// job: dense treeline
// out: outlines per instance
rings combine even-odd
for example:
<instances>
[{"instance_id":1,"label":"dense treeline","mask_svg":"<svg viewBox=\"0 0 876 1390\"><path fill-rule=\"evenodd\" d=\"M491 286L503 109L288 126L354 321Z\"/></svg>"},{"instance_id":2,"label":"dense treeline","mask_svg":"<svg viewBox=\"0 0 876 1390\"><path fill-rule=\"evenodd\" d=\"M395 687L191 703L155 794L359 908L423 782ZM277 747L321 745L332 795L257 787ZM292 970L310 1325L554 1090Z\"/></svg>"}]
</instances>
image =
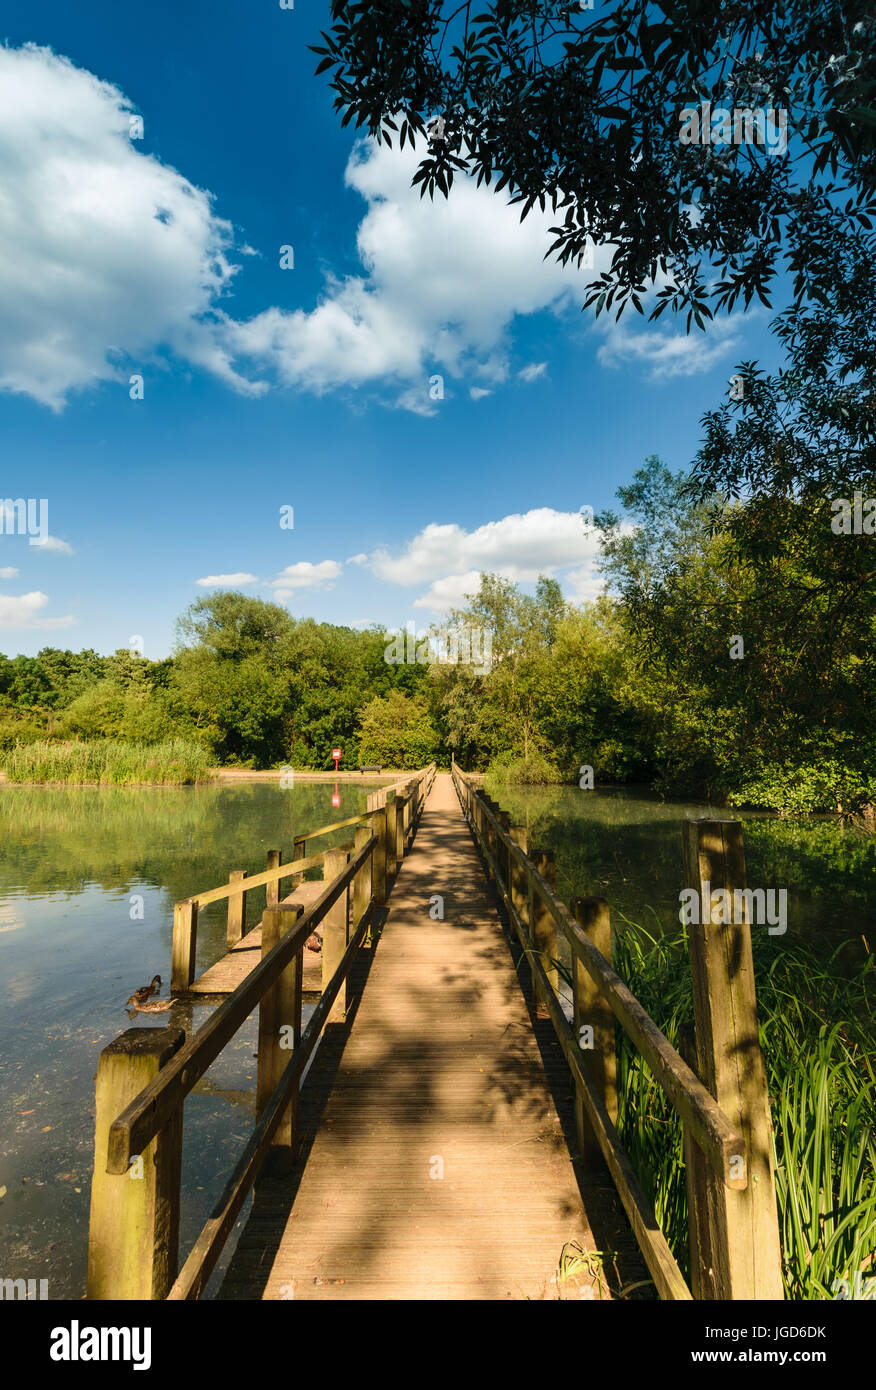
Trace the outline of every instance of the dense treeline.
<instances>
[{"instance_id":1,"label":"dense treeline","mask_svg":"<svg viewBox=\"0 0 876 1390\"><path fill-rule=\"evenodd\" d=\"M110 657L45 648L35 657L0 658L0 742L5 749L42 739L113 739L155 744L177 737L201 745L220 765L329 767L332 746L343 746L345 767L365 761L406 768L455 756L466 767L491 769L512 780L574 780L587 767L598 782L648 782L661 789L792 811L839 810L868 822L876 796L875 646L876 591L870 571L873 536L836 533L828 505L785 498L729 503L717 495L696 501L687 479L651 457L619 495L626 516L597 516L607 594L579 608L564 602L558 582L542 577L531 596L497 575L482 575L479 592L445 626L470 635L471 661L439 661L421 641L399 662L404 649L386 630L363 631L295 618L282 607L226 590L199 599L180 619L175 655L157 663L122 650Z\"/></svg>"}]
</instances>

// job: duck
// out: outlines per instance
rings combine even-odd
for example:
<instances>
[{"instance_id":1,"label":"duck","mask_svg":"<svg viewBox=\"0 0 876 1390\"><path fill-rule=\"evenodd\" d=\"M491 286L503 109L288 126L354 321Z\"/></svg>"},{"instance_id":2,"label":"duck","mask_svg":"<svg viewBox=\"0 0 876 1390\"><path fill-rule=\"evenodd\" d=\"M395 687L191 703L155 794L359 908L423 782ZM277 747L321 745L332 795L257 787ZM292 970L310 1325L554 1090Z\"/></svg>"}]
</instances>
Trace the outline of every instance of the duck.
<instances>
[{"instance_id":1,"label":"duck","mask_svg":"<svg viewBox=\"0 0 876 1390\"><path fill-rule=\"evenodd\" d=\"M125 1006L137 1012L158 1013L168 1011L178 1001L173 998L164 1001L142 1001L137 999L136 995L132 995Z\"/></svg>"},{"instance_id":2,"label":"duck","mask_svg":"<svg viewBox=\"0 0 876 1390\"><path fill-rule=\"evenodd\" d=\"M155 975L149 985L141 987L134 991L128 1002L129 1007L132 1003L141 1004L148 1000L152 994L158 994L162 986L161 976Z\"/></svg>"}]
</instances>

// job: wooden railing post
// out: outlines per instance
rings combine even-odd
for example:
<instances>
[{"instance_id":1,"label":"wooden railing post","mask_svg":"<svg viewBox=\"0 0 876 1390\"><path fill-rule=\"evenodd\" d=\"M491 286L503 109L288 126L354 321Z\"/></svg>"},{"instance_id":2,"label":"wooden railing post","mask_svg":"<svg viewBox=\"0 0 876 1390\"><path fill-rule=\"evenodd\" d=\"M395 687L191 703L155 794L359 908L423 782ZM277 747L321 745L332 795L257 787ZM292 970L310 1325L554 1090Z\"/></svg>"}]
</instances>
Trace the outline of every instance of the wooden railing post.
<instances>
[{"instance_id":1,"label":"wooden railing post","mask_svg":"<svg viewBox=\"0 0 876 1390\"><path fill-rule=\"evenodd\" d=\"M397 858L396 851L397 841L395 795L393 792L391 800L388 796L385 808L385 813L387 822L386 847L386 884L388 893L394 881L397 870Z\"/></svg>"},{"instance_id":2,"label":"wooden railing post","mask_svg":"<svg viewBox=\"0 0 876 1390\"><path fill-rule=\"evenodd\" d=\"M552 963L558 956L556 921L530 879L529 888L530 903L529 908L530 931L533 947L546 973L552 989L556 993L558 986L558 970ZM530 860L551 888L555 891L556 879L554 852L549 850L532 850L529 854ZM547 1007L542 997L542 988L533 970L534 997L538 1002L539 1013Z\"/></svg>"},{"instance_id":3,"label":"wooden railing post","mask_svg":"<svg viewBox=\"0 0 876 1390\"><path fill-rule=\"evenodd\" d=\"M246 891L243 890L228 897L226 944L229 950L240 941L245 933L246 927ZM233 870L229 876L229 883L241 882L246 879L248 873L244 870Z\"/></svg>"},{"instance_id":4,"label":"wooden railing post","mask_svg":"<svg viewBox=\"0 0 876 1390\"><path fill-rule=\"evenodd\" d=\"M370 822L378 841L372 856L372 885L377 906L385 906L387 899L387 815L384 807L371 812Z\"/></svg>"},{"instance_id":5,"label":"wooden railing post","mask_svg":"<svg viewBox=\"0 0 876 1390\"><path fill-rule=\"evenodd\" d=\"M306 845L304 839L293 842L293 862L297 859L301 859L306 857ZM294 874L289 881L291 891L298 887L303 880L303 875Z\"/></svg>"},{"instance_id":6,"label":"wooden railing post","mask_svg":"<svg viewBox=\"0 0 876 1390\"><path fill-rule=\"evenodd\" d=\"M256 1099L256 1119L260 1117L300 1041L302 1021L302 950L298 951L274 983L263 995L259 1007L258 1053ZM262 918L261 954L262 960L295 925L303 909L296 904L283 904L265 909ZM287 1161L291 1159L297 1118L297 1093L284 1112L271 1142L271 1155Z\"/></svg>"},{"instance_id":7,"label":"wooden railing post","mask_svg":"<svg viewBox=\"0 0 876 1390\"><path fill-rule=\"evenodd\" d=\"M617 1121L617 1073L614 1014L607 1000L573 951L573 998L575 1038L584 1055L588 1075L612 1122ZM611 964L611 934L609 906L603 898L575 897L569 905L573 916L607 962ZM580 1154L588 1164L602 1157L602 1152L587 1116L580 1089L576 1086L576 1122Z\"/></svg>"},{"instance_id":8,"label":"wooden railing post","mask_svg":"<svg viewBox=\"0 0 876 1390\"><path fill-rule=\"evenodd\" d=\"M182 1133L182 1108L178 1109L140 1155L136 1155L126 1173L114 1175L106 1173L109 1127L116 1118L156 1076L186 1040L184 1030L176 1028L130 1028L101 1051L97 1072L95 1146L90 1212L87 1291L89 1300L163 1300L177 1274Z\"/></svg>"},{"instance_id":9,"label":"wooden railing post","mask_svg":"<svg viewBox=\"0 0 876 1390\"><path fill-rule=\"evenodd\" d=\"M372 892L372 874L373 854L363 864L356 875L354 881L353 904L353 931L357 928L371 900ZM354 852L361 850L371 837L373 833L370 826L361 826L355 828Z\"/></svg>"},{"instance_id":10,"label":"wooden railing post","mask_svg":"<svg viewBox=\"0 0 876 1390\"><path fill-rule=\"evenodd\" d=\"M743 895L746 887L742 827L740 821L690 820L684 826L686 887L695 890L699 901L689 923L696 1047L700 1078L725 1114L744 1136L748 1155L739 1155L739 1176L748 1177L744 1190L729 1189L709 1168L705 1175L715 1297L722 1299L780 1299L784 1298L775 1186L771 1152L771 1127L764 1062L759 1044L748 901Z\"/></svg>"},{"instance_id":11,"label":"wooden railing post","mask_svg":"<svg viewBox=\"0 0 876 1390\"><path fill-rule=\"evenodd\" d=\"M708 1204L708 1162L694 1138L688 1125L683 1123L683 1149L688 1207L688 1220L690 1263L690 1287L695 1300L713 1300L717 1298L715 1275L715 1260L712 1253ZM694 1024L680 1027L678 1051L695 1075L700 1075Z\"/></svg>"},{"instance_id":12,"label":"wooden railing post","mask_svg":"<svg viewBox=\"0 0 876 1390\"><path fill-rule=\"evenodd\" d=\"M338 900L322 918L322 986L324 991L338 967L346 949L349 938L349 888L340 895ZM324 880L327 886L344 870L348 861L347 851L342 849L326 850L324 865ZM348 985L346 980L334 1001L327 1018L327 1023L342 1022L346 1016Z\"/></svg>"},{"instance_id":13,"label":"wooden railing post","mask_svg":"<svg viewBox=\"0 0 876 1390\"><path fill-rule=\"evenodd\" d=\"M190 898L174 904L171 969L171 993L186 993L194 978L196 949L198 904L196 898Z\"/></svg>"},{"instance_id":14,"label":"wooden railing post","mask_svg":"<svg viewBox=\"0 0 876 1390\"><path fill-rule=\"evenodd\" d=\"M527 931L531 933L529 918L529 905L528 876L525 866L519 863L514 856L510 856L510 888L512 904ZM526 854L528 849L528 832L526 826L511 826L509 834L514 844Z\"/></svg>"},{"instance_id":15,"label":"wooden railing post","mask_svg":"<svg viewBox=\"0 0 876 1390\"><path fill-rule=\"evenodd\" d=\"M397 868L400 868L405 852L405 817L408 799L403 795L396 798L395 804L396 822L396 860Z\"/></svg>"},{"instance_id":16,"label":"wooden railing post","mask_svg":"<svg viewBox=\"0 0 876 1390\"><path fill-rule=\"evenodd\" d=\"M504 886L509 895L511 886L510 873L510 852L501 836L497 834L496 859L497 868L504 877ZM499 810L497 816L500 827L506 834L510 836L511 825L509 813Z\"/></svg>"},{"instance_id":17,"label":"wooden railing post","mask_svg":"<svg viewBox=\"0 0 876 1390\"><path fill-rule=\"evenodd\" d=\"M267 908L276 907L279 903L279 880L266 884L266 904ZM281 867L282 862L282 852L278 850L270 850L267 854L267 871Z\"/></svg>"}]
</instances>

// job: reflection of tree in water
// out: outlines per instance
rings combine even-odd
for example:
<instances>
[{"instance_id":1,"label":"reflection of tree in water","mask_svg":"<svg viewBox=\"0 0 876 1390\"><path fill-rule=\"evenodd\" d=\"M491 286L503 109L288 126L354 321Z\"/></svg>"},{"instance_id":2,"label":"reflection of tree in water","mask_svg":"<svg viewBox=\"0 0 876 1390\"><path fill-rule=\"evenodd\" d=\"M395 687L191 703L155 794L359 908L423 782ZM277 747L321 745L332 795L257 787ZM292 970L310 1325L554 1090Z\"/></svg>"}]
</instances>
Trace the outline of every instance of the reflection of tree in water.
<instances>
[{"instance_id":1,"label":"reflection of tree in water","mask_svg":"<svg viewBox=\"0 0 876 1390\"><path fill-rule=\"evenodd\" d=\"M30 892L79 892L89 883L124 894L143 884L166 889L172 902L222 882L234 866L254 873L263 870L265 850L278 847L291 856L293 835L339 818L331 806L330 784L301 784L292 790L266 783L239 783L210 786L153 788L0 786L0 892L24 889ZM363 810L371 784L355 784L343 788L341 814L351 815Z\"/></svg>"},{"instance_id":2,"label":"reflection of tree in water","mask_svg":"<svg viewBox=\"0 0 876 1390\"><path fill-rule=\"evenodd\" d=\"M792 820L694 802L664 801L630 789L583 791L576 788L520 788L492 785L487 789L511 815L511 823L528 826L530 846L555 851L558 893L566 902L574 893L607 897L612 907L649 930L678 930L678 890L684 885L681 824L687 816L743 819L748 884L788 888L793 909L790 919L806 937L833 943L868 930L876 903L876 839L833 818L811 816ZM843 914L835 912L837 896L843 903Z\"/></svg>"}]
</instances>

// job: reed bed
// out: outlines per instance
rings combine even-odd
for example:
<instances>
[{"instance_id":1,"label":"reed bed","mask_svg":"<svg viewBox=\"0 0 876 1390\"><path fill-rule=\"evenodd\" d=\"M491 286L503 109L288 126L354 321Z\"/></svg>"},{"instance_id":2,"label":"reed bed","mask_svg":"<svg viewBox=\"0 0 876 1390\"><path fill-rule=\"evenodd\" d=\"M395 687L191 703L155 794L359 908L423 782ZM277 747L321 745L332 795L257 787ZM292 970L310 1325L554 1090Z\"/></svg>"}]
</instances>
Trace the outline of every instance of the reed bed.
<instances>
[{"instance_id":1,"label":"reed bed","mask_svg":"<svg viewBox=\"0 0 876 1390\"><path fill-rule=\"evenodd\" d=\"M757 935L753 942L760 1039L766 1067L774 1134L774 1159L786 1297L794 1300L876 1297L876 1149L873 1126L876 1103L872 999L873 958L854 974L838 966L839 950L826 959L807 946L786 944ZM618 1129L680 1267L689 1275L687 1208L681 1123L644 1061L618 1027ZM653 936L629 923L616 932L614 966L675 1047L680 1027L693 1018L687 933L672 938Z\"/></svg>"},{"instance_id":2,"label":"reed bed","mask_svg":"<svg viewBox=\"0 0 876 1390\"><path fill-rule=\"evenodd\" d=\"M106 739L90 741L40 741L16 745L3 755L3 765L8 782L119 785L177 785L205 781L211 776L209 752L199 744L178 737L153 744Z\"/></svg>"}]
</instances>

